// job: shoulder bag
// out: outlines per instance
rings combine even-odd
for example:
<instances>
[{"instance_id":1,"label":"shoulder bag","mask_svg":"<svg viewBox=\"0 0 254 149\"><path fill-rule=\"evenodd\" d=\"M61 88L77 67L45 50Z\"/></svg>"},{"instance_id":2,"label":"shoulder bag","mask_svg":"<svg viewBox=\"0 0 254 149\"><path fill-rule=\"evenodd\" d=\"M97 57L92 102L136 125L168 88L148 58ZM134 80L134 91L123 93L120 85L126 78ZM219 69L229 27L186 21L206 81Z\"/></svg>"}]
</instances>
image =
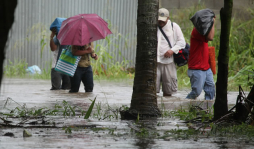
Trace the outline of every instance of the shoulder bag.
<instances>
[{"instance_id":1,"label":"shoulder bag","mask_svg":"<svg viewBox=\"0 0 254 149\"><path fill-rule=\"evenodd\" d=\"M81 56L74 56L71 51L71 47L69 45L67 48L62 50L61 54L58 61L57 62L55 69L55 70L67 75L73 77L77 68L77 66L81 58Z\"/></svg>"},{"instance_id":2,"label":"shoulder bag","mask_svg":"<svg viewBox=\"0 0 254 149\"><path fill-rule=\"evenodd\" d=\"M173 53L175 54L173 54L174 58L174 61L176 65L180 67L181 66L183 66L187 64L188 62L189 55L189 51L190 47L188 43L186 43L186 45L184 49L179 50L178 54ZM164 32L160 26L159 28L164 37L167 41L169 45L170 48L172 48L171 44L169 40ZM171 23L173 29L173 24L171 21Z\"/></svg>"}]
</instances>

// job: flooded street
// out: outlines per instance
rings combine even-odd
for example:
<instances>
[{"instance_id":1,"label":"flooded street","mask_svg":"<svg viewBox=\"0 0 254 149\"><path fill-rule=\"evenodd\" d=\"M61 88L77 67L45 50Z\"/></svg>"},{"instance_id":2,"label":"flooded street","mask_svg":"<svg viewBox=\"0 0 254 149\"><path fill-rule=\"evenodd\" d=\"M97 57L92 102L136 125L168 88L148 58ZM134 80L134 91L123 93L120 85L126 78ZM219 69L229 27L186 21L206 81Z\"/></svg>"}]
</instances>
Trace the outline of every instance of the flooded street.
<instances>
[{"instance_id":1,"label":"flooded street","mask_svg":"<svg viewBox=\"0 0 254 149\"><path fill-rule=\"evenodd\" d=\"M157 120L143 121L142 123L146 129L140 129L140 127L136 127L135 121L120 120L120 117L116 118L116 115L112 114L105 115L108 109L118 109L124 106L129 107L131 101L133 82L129 80L115 82L111 81L103 81L95 80L95 85L93 93L85 93L82 84L79 93L68 93L68 90L50 91L50 80L16 79L7 79L5 78L1 87L0 108L0 112L8 112L8 110L16 108L19 104L23 106L25 104L27 108L43 108L41 107L53 108L58 103L67 102L72 106L78 106L86 111L96 97L95 105L90 119L85 119L79 114L70 117L50 116L45 118L45 121L53 122L42 126L49 126L45 128L38 126L42 125L29 125L19 128L0 128L0 149L47 148L65 148L72 149L84 148L89 149L108 148L112 149L125 148L135 148L139 149L148 148L164 149L169 148L226 148L253 148L254 143L245 140L222 138L207 138L204 134L204 138L181 139L177 139L173 136L163 137L166 131L173 129L187 129L186 124L177 119L165 118L158 118ZM162 93L158 94L158 107L163 107L168 110L174 110L183 107L187 107L191 104L195 104L203 106L212 105L214 101L204 102L204 92L196 101L184 99L190 90L182 90L170 97L162 97ZM228 102L230 106L234 105L238 92L230 92L228 95ZM9 109L3 109L6 102L7 98L11 98L14 101L5 106ZM33 136L29 137L23 137L23 130L28 131ZM157 132L147 137L141 137L150 132ZM5 136L9 131L14 136ZM69 129L72 133L66 133ZM0 118L0 123L4 122Z\"/></svg>"}]
</instances>

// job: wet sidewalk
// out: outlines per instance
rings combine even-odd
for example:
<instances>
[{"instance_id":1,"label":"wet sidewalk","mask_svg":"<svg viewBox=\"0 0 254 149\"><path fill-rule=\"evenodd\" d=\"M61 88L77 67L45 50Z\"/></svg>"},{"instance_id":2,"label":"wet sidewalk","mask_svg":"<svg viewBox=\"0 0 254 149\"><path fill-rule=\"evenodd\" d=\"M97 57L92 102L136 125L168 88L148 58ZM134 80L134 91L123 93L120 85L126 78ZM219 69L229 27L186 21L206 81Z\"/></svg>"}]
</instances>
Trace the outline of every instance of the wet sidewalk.
<instances>
[{"instance_id":1,"label":"wet sidewalk","mask_svg":"<svg viewBox=\"0 0 254 149\"><path fill-rule=\"evenodd\" d=\"M133 80L115 81L95 80L94 87L94 91L91 93L85 93L84 89L83 84L81 84L79 93L68 93L68 90L56 90L52 91L50 90L51 86L50 80L45 80L23 79L4 79L1 89L0 106L3 105L4 101L9 97L15 101L21 104L26 104L28 107L33 106L37 106L41 107L45 106L49 106L58 101L63 101L63 100L77 104L87 102L89 103L89 100L93 100L96 96L96 102L106 103L110 105L120 107L123 105L130 107L133 84ZM170 97L163 97L161 93L157 94L157 98L158 104L164 103L166 106L166 108L173 109L183 105L187 105L194 102L207 102L211 104L215 100L209 101L204 101L204 92L195 100L191 100L185 99L190 90L180 90L175 94ZM229 92L228 97L228 104L231 105L235 104L238 92Z\"/></svg>"}]
</instances>

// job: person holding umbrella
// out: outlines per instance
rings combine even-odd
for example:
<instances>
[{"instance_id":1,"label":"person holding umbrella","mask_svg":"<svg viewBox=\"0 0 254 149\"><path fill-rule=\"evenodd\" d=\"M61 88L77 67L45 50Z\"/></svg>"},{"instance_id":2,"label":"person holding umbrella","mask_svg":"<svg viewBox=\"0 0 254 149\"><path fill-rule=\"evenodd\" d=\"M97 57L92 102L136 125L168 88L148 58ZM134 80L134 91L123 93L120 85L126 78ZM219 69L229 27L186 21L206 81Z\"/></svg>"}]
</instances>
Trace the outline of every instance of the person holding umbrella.
<instances>
[{"instance_id":1,"label":"person holding umbrella","mask_svg":"<svg viewBox=\"0 0 254 149\"><path fill-rule=\"evenodd\" d=\"M85 92L92 92L94 87L93 80L93 73L90 61L90 56L96 60L99 58L94 51L93 42L100 39L104 39L108 34L112 34L112 32L108 29L108 25L106 21L105 21L100 17L96 14L79 14L64 20L60 29L59 34L57 37L62 45L72 45L71 48L72 54L75 56L82 56L78 64L77 68L73 77L71 77L71 86L70 93L75 93L79 91L81 80L84 85Z\"/></svg>"},{"instance_id":2,"label":"person holding umbrella","mask_svg":"<svg viewBox=\"0 0 254 149\"><path fill-rule=\"evenodd\" d=\"M62 49L66 48L66 45L60 45L59 41L58 41L57 37L56 37L60 29L62 22L67 18L56 18L52 24L51 24L50 28L51 32L50 39L50 48L53 54L52 66L51 73L51 82L52 86L50 90L68 89L70 89L71 84L70 81L70 77L66 75L59 72L58 72L54 69L61 53Z\"/></svg>"},{"instance_id":3,"label":"person holding umbrella","mask_svg":"<svg viewBox=\"0 0 254 149\"><path fill-rule=\"evenodd\" d=\"M90 43L83 46L79 46L73 45L71 46L72 52L73 55L77 56L81 56L81 58L78 64L77 68L73 77L71 77L71 91L70 89L69 93L75 93L79 91L81 80L84 85L85 92L92 92L93 90L94 85L93 80L93 73L90 61L90 56L97 61L98 57L95 53L93 47L93 43Z\"/></svg>"}]
</instances>

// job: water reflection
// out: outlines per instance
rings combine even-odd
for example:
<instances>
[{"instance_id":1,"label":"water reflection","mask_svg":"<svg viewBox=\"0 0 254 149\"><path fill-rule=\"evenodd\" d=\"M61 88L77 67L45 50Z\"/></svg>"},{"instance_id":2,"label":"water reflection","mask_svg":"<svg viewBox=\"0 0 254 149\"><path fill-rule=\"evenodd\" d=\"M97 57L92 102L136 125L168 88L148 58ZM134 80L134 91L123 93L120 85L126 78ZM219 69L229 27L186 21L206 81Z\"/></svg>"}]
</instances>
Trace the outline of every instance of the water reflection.
<instances>
[{"instance_id":1,"label":"water reflection","mask_svg":"<svg viewBox=\"0 0 254 149\"><path fill-rule=\"evenodd\" d=\"M138 132L136 132L136 139L135 146L136 146L140 149L145 149L154 148L154 147L156 144L155 140L157 136L157 131L156 127L158 123L158 122L157 118L150 118L152 119L142 120L141 120L138 122L137 123L138 126L140 131Z\"/></svg>"},{"instance_id":2,"label":"water reflection","mask_svg":"<svg viewBox=\"0 0 254 149\"><path fill-rule=\"evenodd\" d=\"M150 138L146 139L139 138L135 144L139 149L146 149L155 148L153 147L155 143L154 139Z\"/></svg>"}]
</instances>

